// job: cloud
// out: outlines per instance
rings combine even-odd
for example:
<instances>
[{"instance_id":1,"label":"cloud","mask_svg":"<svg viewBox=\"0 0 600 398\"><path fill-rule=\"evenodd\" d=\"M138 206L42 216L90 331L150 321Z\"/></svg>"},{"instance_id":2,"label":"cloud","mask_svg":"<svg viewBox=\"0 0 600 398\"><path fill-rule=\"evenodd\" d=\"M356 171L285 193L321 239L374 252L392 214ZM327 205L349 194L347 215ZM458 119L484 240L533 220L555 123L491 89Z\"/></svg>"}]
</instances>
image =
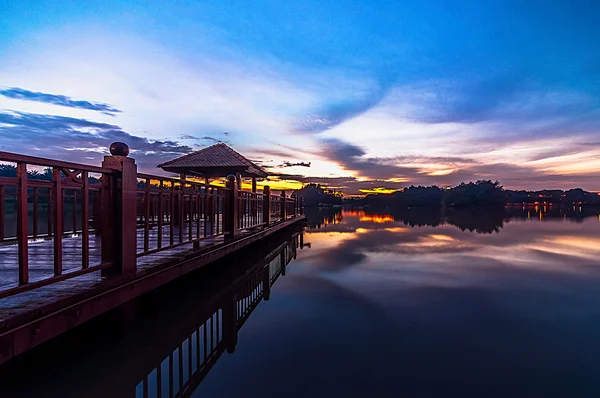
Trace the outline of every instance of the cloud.
<instances>
[{"instance_id":1,"label":"cloud","mask_svg":"<svg viewBox=\"0 0 600 398\"><path fill-rule=\"evenodd\" d=\"M515 73L509 73L502 75L470 80L428 81L406 85L395 90L390 102L398 108L409 107L410 111L402 115L413 122L429 124L456 124L480 126L479 138L496 144L508 141L520 141L552 137L561 137L577 134L595 134L600 128L600 102L596 94L582 90L570 89L559 85L543 84Z\"/></svg>"},{"instance_id":2,"label":"cloud","mask_svg":"<svg viewBox=\"0 0 600 398\"><path fill-rule=\"evenodd\" d=\"M321 141L322 151L322 156L330 160L339 164L347 170L352 170L358 172L361 177L376 179L388 179L404 177L409 173L414 173L419 172L417 168L396 165L394 159L380 158L371 158L365 157L366 151L360 147L338 139L325 139Z\"/></svg>"},{"instance_id":3,"label":"cloud","mask_svg":"<svg viewBox=\"0 0 600 398\"><path fill-rule=\"evenodd\" d=\"M0 90L0 95L8 98L40 102L61 106L73 108L97 111L107 115L113 116L117 113L122 111L110 105L102 103L79 100L73 100L72 98L62 95L58 95L39 92L35 92L15 87Z\"/></svg>"},{"instance_id":4,"label":"cloud","mask_svg":"<svg viewBox=\"0 0 600 398\"><path fill-rule=\"evenodd\" d=\"M355 92L340 99L331 98L326 104L320 106L320 109L296 119L293 124L295 132L306 133L319 133L325 131L366 112L378 104L392 88L396 79L388 74L383 74L378 77L378 82L362 88L362 91Z\"/></svg>"},{"instance_id":5,"label":"cloud","mask_svg":"<svg viewBox=\"0 0 600 398\"><path fill-rule=\"evenodd\" d=\"M184 134L179 136L179 139L186 140L199 140L199 138L191 135L188 135Z\"/></svg>"},{"instance_id":6,"label":"cloud","mask_svg":"<svg viewBox=\"0 0 600 398\"><path fill-rule=\"evenodd\" d=\"M151 140L128 133L116 125L69 117L19 112L0 112L0 135L2 139L0 146L1 150L14 151L18 148L21 153L43 157L89 163L91 160L100 161L103 154L107 154L107 149L112 142L121 141L128 144L141 169L152 170L161 162L192 151L192 148L172 140Z\"/></svg>"},{"instance_id":7,"label":"cloud","mask_svg":"<svg viewBox=\"0 0 600 398\"><path fill-rule=\"evenodd\" d=\"M288 161L284 161L283 163L278 166L279 167L283 168L288 167L294 167L298 166L303 167L311 167L311 162L299 162L293 163Z\"/></svg>"},{"instance_id":8,"label":"cloud","mask_svg":"<svg viewBox=\"0 0 600 398\"><path fill-rule=\"evenodd\" d=\"M201 140L209 141L215 143L229 143L229 141L223 140L209 136L205 136L198 138ZM198 139L197 137L196 139Z\"/></svg>"}]
</instances>

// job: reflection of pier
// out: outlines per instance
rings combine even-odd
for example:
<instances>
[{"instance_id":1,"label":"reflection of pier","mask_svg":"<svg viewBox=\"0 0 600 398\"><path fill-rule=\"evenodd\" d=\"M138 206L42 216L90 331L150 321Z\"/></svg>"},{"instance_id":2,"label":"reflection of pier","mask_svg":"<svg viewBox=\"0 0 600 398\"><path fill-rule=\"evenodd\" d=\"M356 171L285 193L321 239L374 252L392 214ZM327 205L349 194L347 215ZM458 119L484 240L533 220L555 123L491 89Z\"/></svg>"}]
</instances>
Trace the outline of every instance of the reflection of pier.
<instances>
[{"instance_id":1,"label":"reflection of pier","mask_svg":"<svg viewBox=\"0 0 600 398\"><path fill-rule=\"evenodd\" d=\"M240 250L215 263L161 288L155 292L137 299L74 331L55 340L56 344L45 345L24 355L21 359L4 365L0 386L0 397L20 396L129 397L188 397L204 378L225 351L234 352L238 333L248 320L261 301L270 299L272 286L285 271L300 245L300 228L293 226L272 235L272 239ZM83 353L94 366L93 370L79 366L79 359Z\"/></svg>"},{"instance_id":2,"label":"reflection of pier","mask_svg":"<svg viewBox=\"0 0 600 398\"><path fill-rule=\"evenodd\" d=\"M270 298L271 287L280 275L285 275L286 266L295 256L299 243L297 234L293 240L282 244L264 259L253 266L244 274L237 278L204 308L206 316L197 319L198 323L191 332L141 380L136 389L136 396L176 397L187 396L197 387L225 350L232 354L235 350L238 332L262 300Z\"/></svg>"}]
</instances>

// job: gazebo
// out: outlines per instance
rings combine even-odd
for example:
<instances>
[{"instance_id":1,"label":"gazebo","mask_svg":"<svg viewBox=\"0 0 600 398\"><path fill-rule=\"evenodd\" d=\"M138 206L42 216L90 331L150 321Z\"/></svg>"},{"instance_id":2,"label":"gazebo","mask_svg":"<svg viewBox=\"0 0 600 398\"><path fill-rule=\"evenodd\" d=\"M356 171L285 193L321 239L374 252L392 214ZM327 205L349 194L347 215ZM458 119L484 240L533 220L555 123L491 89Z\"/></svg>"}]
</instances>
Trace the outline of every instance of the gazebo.
<instances>
[{"instance_id":1,"label":"gazebo","mask_svg":"<svg viewBox=\"0 0 600 398\"><path fill-rule=\"evenodd\" d=\"M219 143L202 149L158 165L158 167L166 171L180 174L183 179L186 176L203 177L208 185L209 178L221 178L232 174L236 176L238 186L241 190L241 180L243 177L252 178L252 192L256 192L256 182L257 178L265 178L269 175L263 168L257 165L224 143Z\"/></svg>"}]
</instances>

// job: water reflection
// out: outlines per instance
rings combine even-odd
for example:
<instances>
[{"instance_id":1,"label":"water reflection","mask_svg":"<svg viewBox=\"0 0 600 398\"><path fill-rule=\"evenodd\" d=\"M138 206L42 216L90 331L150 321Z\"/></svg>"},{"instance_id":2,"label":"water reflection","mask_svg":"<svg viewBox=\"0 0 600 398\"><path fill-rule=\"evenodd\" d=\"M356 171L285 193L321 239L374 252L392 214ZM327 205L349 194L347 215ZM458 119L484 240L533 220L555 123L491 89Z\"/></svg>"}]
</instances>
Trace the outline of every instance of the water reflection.
<instances>
[{"instance_id":1,"label":"water reflection","mask_svg":"<svg viewBox=\"0 0 600 398\"><path fill-rule=\"evenodd\" d=\"M566 221L580 223L589 218L593 218L600 222L600 209L596 207L585 207L579 206L565 207L546 205L533 205L529 206L512 206L504 208L469 208L405 207L386 209L385 213L374 210L358 209L323 208L313 207L306 209L308 231L323 229L331 230L330 225L336 225L335 230L353 230L347 225L354 225L363 224L359 228L363 228L377 224L400 223L412 227L450 225L473 232L486 233L498 232L505 224L513 220Z\"/></svg>"},{"instance_id":2,"label":"water reflection","mask_svg":"<svg viewBox=\"0 0 600 398\"><path fill-rule=\"evenodd\" d=\"M339 348L337 362L369 370L352 379L352 384L334 383L326 392L341 397L340 389L350 396L470 396L476 397L539 396L549 397L600 396L597 377L600 371L600 344L597 337L600 330L600 227L598 208L562 208L533 206L495 210L483 209L470 210L413 208L373 212L366 209L312 210L306 214L313 218L303 240L312 246L300 253L297 264L317 281L324 281L367 302L372 309L360 311L355 304L336 304L335 310L318 318L313 322L327 322L332 316L337 324L350 317L358 325L369 324L368 352L361 352L359 347L342 345L344 341L363 341L359 327L349 324L329 326L328 333L336 335L336 341L329 343ZM318 372L334 366L332 359L304 377L318 377ZM377 319L367 318L376 310L382 315ZM342 373L331 370L331 377L343 378ZM306 287L298 290L297 296L312 290ZM323 298L319 306L330 301ZM299 325L300 331L310 326Z\"/></svg>"},{"instance_id":3,"label":"water reflection","mask_svg":"<svg viewBox=\"0 0 600 398\"><path fill-rule=\"evenodd\" d=\"M455 269L458 262L464 264L463 270L474 263L481 264L549 268L553 267L572 271L577 269L582 270L591 265L594 259L600 257L599 208L570 208L548 207L524 207L500 209L466 209L406 208L392 210L387 213L377 213L362 209L310 209L306 213L309 220L306 241L312 248L312 253L306 255L313 266L323 270L338 271L360 264L362 268L378 268L388 264L419 262L419 273L424 273L429 266L437 268L437 273L445 274L442 264Z\"/></svg>"},{"instance_id":4,"label":"water reflection","mask_svg":"<svg viewBox=\"0 0 600 398\"><path fill-rule=\"evenodd\" d=\"M298 230L292 233L288 230L275 236L267 243L243 250L184 280L178 281L126 305L29 353L20 360L0 369L0 397L64 396L83 397L183 397L191 395L225 351L234 353L238 339L238 333L262 300L269 300L272 287L281 275L285 275L287 264L295 258L300 242ZM87 370L79 368L80 360Z\"/></svg>"},{"instance_id":5,"label":"water reflection","mask_svg":"<svg viewBox=\"0 0 600 398\"><path fill-rule=\"evenodd\" d=\"M178 345L153 368L136 387L136 397L166 397L189 396L200 383L225 350L232 354L236 349L238 332L263 298L269 300L271 287L281 274L285 275L286 266L295 256L297 244L297 236L293 242L283 244L258 264L236 279L203 307L203 312L210 315L196 318L197 324Z\"/></svg>"}]
</instances>

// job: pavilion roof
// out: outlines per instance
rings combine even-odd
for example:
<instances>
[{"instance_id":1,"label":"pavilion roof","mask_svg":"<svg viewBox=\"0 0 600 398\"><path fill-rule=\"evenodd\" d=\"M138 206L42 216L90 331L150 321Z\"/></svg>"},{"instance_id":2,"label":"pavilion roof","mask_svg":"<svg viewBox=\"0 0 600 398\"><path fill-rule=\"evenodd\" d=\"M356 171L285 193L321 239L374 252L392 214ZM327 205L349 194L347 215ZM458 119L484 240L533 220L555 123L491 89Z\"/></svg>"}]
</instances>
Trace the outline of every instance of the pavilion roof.
<instances>
[{"instance_id":1,"label":"pavilion roof","mask_svg":"<svg viewBox=\"0 0 600 398\"><path fill-rule=\"evenodd\" d=\"M202 175L206 177L224 177L230 174L234 174L238 173L247 177L257 177L264 178L269 175L263 168L257 165L224 143L219 143L209 147L190 153L157 166L163 169L170 172Z\"/></svg>"}]
</instances>

